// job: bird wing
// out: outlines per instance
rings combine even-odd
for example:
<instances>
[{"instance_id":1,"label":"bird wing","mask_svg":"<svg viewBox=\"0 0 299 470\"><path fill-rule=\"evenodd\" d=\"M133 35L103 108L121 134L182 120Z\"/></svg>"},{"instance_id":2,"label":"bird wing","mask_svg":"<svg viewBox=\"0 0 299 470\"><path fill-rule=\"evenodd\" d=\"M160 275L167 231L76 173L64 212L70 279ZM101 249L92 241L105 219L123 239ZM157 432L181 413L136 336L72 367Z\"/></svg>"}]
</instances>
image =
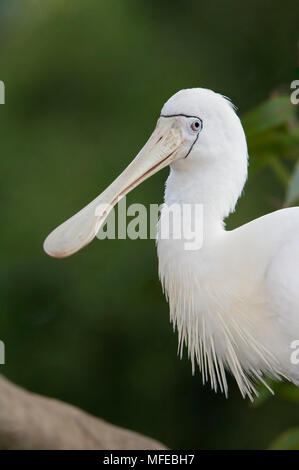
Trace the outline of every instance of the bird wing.
<instances>
[{"instance_id":1,"label":"bird wing","mask_svg":"<svg viewBox=\"0 0 299 470\"><path fill-rule=\"evenodd\" d=\"M291 262L285 250L288 250L291 254L293 249L294 258L296 259L295 253L298 253L299 241L299 207L293 207L279 210L266 215L240 227L232 232L233 236L231 241L234 245L234 249L242 255L243 261L246 259L248 270L252 268L255 277L264 281L271 278L271 272L277 271L275 264L279 257L284 256L288 258L284 261L284 270L291 270L287 265ZM277 282L281 281L283 277L287 275L298 276L298 268L295 267L296 263L292 262L292 265L296 272L277 272ZM299 266L299 260L297 259L297 265Z\"/></svg>"},{"instance_id":2,"label":"bird wing","mask_svg":"<svg viewBox=\"0 0 299 470\"><path fill-rule=\"evenodd\" d=\"M280 210L260 218L237 229L242 235L243 241L247 238L246 248L247 252L245 255L248 261L250 276L255 275L261 288L267 307L267 311L281 332L280 341L273 338L275 349L279 353L285 374L299 386L299 365L294 366L291 362L292 345L293 341L299 340L299 207Z\"/></svg>"}]
</instances>

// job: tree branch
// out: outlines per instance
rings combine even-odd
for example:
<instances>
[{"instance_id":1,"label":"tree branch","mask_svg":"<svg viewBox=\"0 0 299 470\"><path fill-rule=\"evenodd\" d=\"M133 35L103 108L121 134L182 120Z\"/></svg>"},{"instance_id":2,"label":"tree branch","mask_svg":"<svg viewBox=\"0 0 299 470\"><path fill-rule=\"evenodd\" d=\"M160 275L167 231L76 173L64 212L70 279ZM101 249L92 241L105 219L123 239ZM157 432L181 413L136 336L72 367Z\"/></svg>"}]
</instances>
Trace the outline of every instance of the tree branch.
<instances>
[{"instance_id":1,"label":"tree branch","mask_svg":"<svg viewBox=\"0 0 299 470\"><path fill-rule=\"evenodd\" d=\"M164 445L152 439L128 430L120 428L88 414L73 406L54 399L44 397L27 391L13 384L6 379L0 376L0 449L70 449L133 450L142 449L151 450L166 449Z\"/></svg>"}]
</instances>

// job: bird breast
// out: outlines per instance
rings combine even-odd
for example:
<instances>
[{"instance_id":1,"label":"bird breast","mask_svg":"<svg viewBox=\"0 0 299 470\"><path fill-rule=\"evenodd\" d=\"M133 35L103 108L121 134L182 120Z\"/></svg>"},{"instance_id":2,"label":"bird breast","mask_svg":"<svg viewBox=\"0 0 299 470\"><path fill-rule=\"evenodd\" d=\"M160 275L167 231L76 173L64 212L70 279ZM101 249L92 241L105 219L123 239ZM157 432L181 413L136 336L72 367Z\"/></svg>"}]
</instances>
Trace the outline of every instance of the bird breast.
<instances>
[{"instance_id":1,"label":"bird breast","mask_svg":"<svg viewBox=\"0 0 299 470\"><path fill-rule=\"evenodd\" d=\"M219 389L227 395L227 384L225 369L229 370L235 378L243 396L247 395L251 398L256 393L254 382L258 380L264 382L263 373L277 379L288 374L287 367L283 364L288 362L288 337L286 332L282 330L265 289L265 280L270 261L281 242L277 239L270 247L255 232L259 233L260 227L249 226L242 234L242 228L232 232L221 231L210 243L204 243L200 250L188 251L184 249L184 240L162 239L158 238L157 243L159 263L159 274L164 291L169 302L171 320L178 332L179 342L179 352L181 356L185 344L192 363L193 372L198 363L204 383L209 379L213 390ZM250 242L251 235L253 240L258 240L257 244Z\"/></svg>"}]
</instances>

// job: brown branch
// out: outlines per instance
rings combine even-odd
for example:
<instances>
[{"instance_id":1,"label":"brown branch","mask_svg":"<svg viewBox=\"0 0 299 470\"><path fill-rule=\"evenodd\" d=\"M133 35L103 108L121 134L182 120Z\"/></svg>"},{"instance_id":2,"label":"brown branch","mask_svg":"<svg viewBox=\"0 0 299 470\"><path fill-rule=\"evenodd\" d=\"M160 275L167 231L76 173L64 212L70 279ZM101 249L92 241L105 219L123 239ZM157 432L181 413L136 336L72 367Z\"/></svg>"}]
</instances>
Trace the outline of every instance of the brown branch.
<instances>
[{"instance_id":1,"label":"brown branch","mask_svg":"<svg viewBox=\"0 0 299 470\"><path fill-rule=\"evenodd\" d=\"M110 424L101 419L94 417L75 407L57 400L37 395L27 391L13 384L4 378L0 376L0 449L75 449L130 450L145 449L149 450L166 449L164 445L152 439L131 431Z\"/></svg>"}]
</instances>

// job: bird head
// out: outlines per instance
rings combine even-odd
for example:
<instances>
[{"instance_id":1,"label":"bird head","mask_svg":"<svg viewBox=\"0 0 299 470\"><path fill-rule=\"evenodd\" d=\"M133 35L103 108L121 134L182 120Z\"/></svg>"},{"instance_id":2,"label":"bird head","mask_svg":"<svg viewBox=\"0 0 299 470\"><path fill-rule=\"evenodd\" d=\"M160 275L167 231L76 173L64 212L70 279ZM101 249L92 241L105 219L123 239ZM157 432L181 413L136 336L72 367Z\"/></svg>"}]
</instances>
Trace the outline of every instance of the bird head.
<instances>
[{"instance_id":1,"label":"bird head","mask_svg":"<svg viewBox=\"0 0 299 470\"><path fill-rule=\"evenodd\" d=\"M247 157L246 141L242 126L230 102L221 95L210 90L199 88L180 90L168 100L163 107L155 129L143 148L128 166L114 181L111 185L86 207L55 229L45 240L44 249L52 257L66 257L76 252L90 242L96 235L111 210L117 202L135 187L169 164L174 171L192 176L206 172L207 176L206 183L215 180L214 176L221 175L222 179L227 180L239 170L239 175L236 186L240 193L240 180L242 188L245 181L247 170L247 158L241 158L240 154Z\"/></svg>"}]
</instances>

